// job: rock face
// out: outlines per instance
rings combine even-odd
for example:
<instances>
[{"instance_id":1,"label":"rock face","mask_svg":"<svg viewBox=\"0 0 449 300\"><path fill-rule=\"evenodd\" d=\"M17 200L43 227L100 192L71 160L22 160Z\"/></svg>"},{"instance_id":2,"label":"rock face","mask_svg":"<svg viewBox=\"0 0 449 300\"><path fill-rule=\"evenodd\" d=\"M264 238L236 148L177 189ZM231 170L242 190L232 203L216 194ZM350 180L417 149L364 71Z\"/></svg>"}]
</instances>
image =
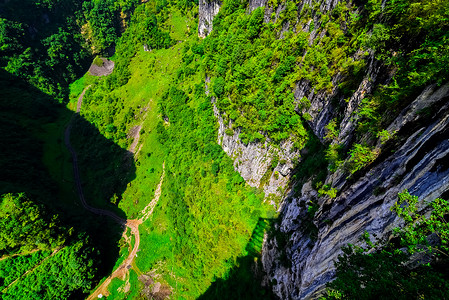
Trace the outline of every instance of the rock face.
<instances>
[{"instance_id":1,"label":"rock face","mask_svg":"<svg viewBox=\"0 0 449 300\"><path fill-rule=\"evenodd\" d=\"M221 1L211 0L199 0L199 15L198 32L198 36L202 38L206 37L212 30L213 24L213 19L218 13L222 3Z\"/></svg>"},{"instance_id":2,"label":"rock face","mask_svg":"<svg viewBox=\"0 0 449 300\"><path fill-rule=\"evenodd\" d=\"M268 138L265 143L251 142L246 145L239 140L240 128L234 130L232 135L226 134L226 130L232 128L232 122L225 123L214 103L214 112L219 124L218 137L218 142L229 156L234 159L234 167L250 186L263 188L266 196L283 196L293 167L293 161L299 157L299 150L293 149L293 142L290 140L283 141L278 147L272 147ZM276 204L273 200L271 204Z\"/></svg>"},{"instance_id":3,"label":"rock face","mask_svg":"<svg viewBox=\"0 0 449 300\"><path fill-rule=\"evenodd\" d=\"M348 180L343 173L337 172L328 177L328 181L333 181L341 192L339 196L333 199L323 197L319 199L307 183L303 186L302 195L284 202L281 213L278 229L289 238L284 249L275 238L266 241L263 251L263 263L269 279L273 284L275 293L283 299L311 299L333 276L333 263L340 252L340 248L349 243L357 244L364 231L379 237L387 238L394 227L400 225L400 220L389 210L396 201L398 193L407 188L411 194L418 196L421 204L439 197L447 197L449 193L449 122L449 84L439 88L430 86L391 123L387 130L396 132L396 140L385 144L384 153L380 155L369 170L362 170L357 179ZM307 214L307 203L315 198L320 208L312 221ZM420 113L424 108L439 108L432 119ZM318 228L317 236L313 238L308 230L312 222ZM391 154L391 148L397 150ZM286 258L281 259L282 253Z\"/></svg>"},{"instance_id":4,"label":"rock face","mask_svg":"<svg viewBox=\"0 0 449 300\"><path fill-rule=\"evenodd\" d=\"M232 121L225 121L214 104L214 111L219 124L218 142L234 161L234 167L251 186L264 188L266 196L274 195L281 201L277 208L280 212L277 222L273 227L278 233L274 236L266 236L262 252L262 261L266 274L265 283L271 285L276 295L283 299L314 299L334 276L334 263L341 251L341 247L349 243L360 244L360 237L366 231L379 238L388 239L393 228L401 225L401 221L389 210L397 199L397 194L406 189L412 194L420 197L421 209L425 209L425 202L439 197L448 199L449 193L449 83L440 87L428 85L385 129L392 138L386 142L379 139L374 146L379 155L369 166L349 176L342 170L329 172L324 182L339 191L337 197L320 196L309 181L304 184L299 195L288 190L294 162L299 160L300 154L298 150L294 150L291 141L286 140L278 147L272 146L269 142L244 144L239 140L240 128L232 129ZM390 82L392 74L387 73L382 63L376 60L370 51L366 53L355 53L353 59L358 60L363 54L366 62L366 72L361 75L351 96L342 96L337 87L344 77L339 72L332 77L333 87L332 91L316 91L308 80L297 81L294 91L298 113L310 115L308 123L315 135L324 143L326 135L326 125L337 116L339 120L338 136L332 141L348 148L356 139L354 134L357 123L357 112L365 96L371 94L375 87ZM250 0L247 7L247 13L265 5L265 23L275 20L285 7L281 4L275 9L268 7L267 0ZM330 12L340 0L326 0L320 2L319 9L322 13ZM282 30L310 30L311 20L301 28L294 24L284 24ZM315 30L310 31L310 44L327 33ZM312 16L315 29L320 27L320 13ZM304 5L313 6L313 1L306 0L297 5L300 11ZM309 208L313 204L319 209L313 216L309 212ZM300 106L303 96L310 101L310 106Z\"/></svg>"}]
</instances>

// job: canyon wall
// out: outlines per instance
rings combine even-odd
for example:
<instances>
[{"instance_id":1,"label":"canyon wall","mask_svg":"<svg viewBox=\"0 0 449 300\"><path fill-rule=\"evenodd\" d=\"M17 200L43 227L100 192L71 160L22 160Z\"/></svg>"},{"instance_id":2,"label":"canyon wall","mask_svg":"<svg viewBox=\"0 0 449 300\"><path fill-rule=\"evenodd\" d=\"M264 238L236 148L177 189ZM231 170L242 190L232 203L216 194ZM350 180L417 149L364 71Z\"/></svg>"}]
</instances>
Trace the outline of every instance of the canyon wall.
<instances>
[{"instance_id":1,"label":"canyon wall","mask_svg":"<svg viewBox=\"0 0 449 300\"><path fill-rule=\"evenodd\" d=\"M291 139L273 147L268 139L263 143L256 142L245 144L240 141L238 128L233 130L231 135L226 134L226 130L232 128L232 121L225 122L214 103L214 110L219 126L217 141L234 161L234 167L250 185L263 188L268 199L272 195L280 199L274 203L280 214L272 229L278 234L266 235L262 253L262 262L266 273L265 284L271 284L276 295L283 299L305 299L316 298L334 276L334 263L341 251L341 247L349 243L361 244L360 237L366 231L380 239L388 239L394 227L401 225L401 221L389 210L397 200L397 194L406 189L412 194L419 197L421 209L426 210L425 203L438 197L447 198L449 191L449 84L439 86L430 84L396 116L392 116L386 130L391 138L387 141L378 138L374 146L377 157L371 164L351 175L340 168L332 172L328 170L324 183L338 191L337 196L333 198L318 193L310 180L297 188L302 192L296 193L288 187L300 184L291 180L295 165L301 162L300 151L293 149ZM350 97L342 97L338 87L344 76L338 72L332 78L332 91L316 91L308 80L297 81L294 92L297 103L305 96L310 102L310 106L304 108L297 106L298 115L306 113L311 116L307 123L323 145L338 143L347 149L356 141L365 138L355 136L358 119L357 113L362 100L373 92L376 86L388 83L392 77L382 62L376 59L372 50L365 53L366 67L355 90ZM265 6L264 22L271 22L284 8L281 3L276 9L269 7L266 0L251 0L246 8L248 13L259 7ZM204 24L211 24L216 11L200 2L200 15L213 17L200 22L200 36L212 29ZM338 136L332 141L326 141L326 127L337 115L339 119ZM338 4L338 0L321 2L319 9L322 14L330 11ZM310 44L324 36L315 29L310 32ZM319 208L312 217L308 212L312 202ZM272 165L274 156L279 157L283 164ZM320 17L313 16L315 28L319 28ZM312 5L312 1L304 1L297 6L299 11L303 5ZM286 24L284 29L297 28L296 24ZM309 22L301 29L309 31ZM361 53L355 53L355 61Z\"/></svg>"},{"instance_id":2,"label":"canyon wall","mask_svg":"<svg viewBox=\"0 0 449 300\"><path fill-rule=\"evenodd\" d=\"M198 36L202 38L206 37L212 30L213 26L213 19L218 13L221 6L221 1L211 0L199 0L199 7Z\"/></svg>"}]
</instances>

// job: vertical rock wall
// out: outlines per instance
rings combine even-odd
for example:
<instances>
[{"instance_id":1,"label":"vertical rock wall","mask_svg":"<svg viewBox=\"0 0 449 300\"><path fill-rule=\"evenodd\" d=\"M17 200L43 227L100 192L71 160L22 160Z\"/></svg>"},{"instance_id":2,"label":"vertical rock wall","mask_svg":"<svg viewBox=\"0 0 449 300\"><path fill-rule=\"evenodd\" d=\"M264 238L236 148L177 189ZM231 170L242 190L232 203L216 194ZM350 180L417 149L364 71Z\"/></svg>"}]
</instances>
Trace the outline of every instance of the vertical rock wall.
<instances>
[{"instance_id":1,"label":"vertical rock wall","mask_svg":"<svg viewBox=\"0 0 449 300\"><path fill-rule=\"evenodd\" d=\"M250 186L263 188L266 196L271 196L280 197L284 196L293 166L293 161L299 158L299 150L295 150L293 146L293 141L289 140L284 141L277 147L272 146L268 138L264 143L256 142L251 142L247 144L242 143L239 138L240 128L235 129L232 135L226 134L226 129L232 128L232 122L225 123L214 103L214 112L219 124L218 137L218 142L226 153L233 159L235 168ZM276 159L278 161L274 166L272 162ZM277 205L272 198L272 204Z\"/></svg>"},{"instance_id":2,"label":"vertical rock wall","mask_svg":"<svg viewBox=\"0 0 449 300\"><path fill-rule=\"evenodd\" d=\"M334 262L340 252L341 247L349 243L357 244L361 235L366 231L381 238L388 238L393 227L399 226L401 221L394 216L390 209L397 199L398 192L408 189L411 194L418 196L421 202L449 196L449 97L449 85L439 86L429 86L391 122L386 131L395 137L383 145L380 140L376 146L380 154L368 168L357 172L350 177L342 171L329 172L325 182L338 189L338 196L332 199L326 196L320 197L309 182L303 185L300 195L289 194L287 188L294 162L299 156L298 151L293 150L291 141L287 140L278 147L271 146L268 142L243 144L239 138L240 129L228 130L233 126L231 122L225 123L214 104L214 111L219 123L218 142L229 156L234 159L234 167L251 186L264 188L266 195L273 194L282 198L278 221L274 226L281 239L275 235L266 237L262 254L262 260L266 275L266 283L271 284L275 293L282 299L313 299L334 276ZM308 113L311 117L309 124L316 136L323 142L326 134L325 126L338 115L340 121L337 141L347 147L353 142L358 110L361 102L377 85L388 83L391 77L370 51L368 55L366 71L354 93L347 99L340 95L337 87L344 77L338 73L331 79L334 87L331 92L315 91L310 82L303 80L296 83L295 98L298 102L305 96L312 104L307 108L297 108L298 113ZM213 17L217 14L221 3L200 1L200 13L199 36L206 36L210 31ZM321 14L330 11L338 4L339 0L325 0L320 3ZM250 0L247 9L248 13L267 4L266 0ZM277 9L265 7L265 22L271 21L271 15L278 15L282 8L281 4ZM320 206L315 216L309 216L308 207L312 201ZM322 37L315 29L310 33L310 43ZM272 169L271 162L276 155L284 162ZM319 28L319 14L313 17L315 28ZM306 4L312 5L312 1L305 0L298 5L298 10ZM435 111L434 115L421 114L425 110ZM309 21L302 30L309 30ZM363 54L356 52L354 59ZM297 23L286 26L296 28Z\"/></svg>"},{"instance_id":3,"label":"vertical rock wall","mask_svg":"<svg viewBox=\"0 0 449 300\"><path fill-rule=\"evenodd\" d=\"M449 193L449 120L449 84L441 87L430 86L391 123L387 130L396 133L396 139L383 146L385 154L381 154L369 170L365 170L349 180L342 172L330 174L327 180L337 182L341 192L337 198L318 197L309 184L304 185L301 197L293 197L284 202L277 230L287 236L287 244L281 246L276 238L271 238L264 244L263 255L263 264L276 294L283 299L310 299L334 276L333 262L341 252L340 248L349 243L357 244L364 231L382 238L387 238L393 229L401 223L389 209L396 202L398 193L407 188L411 194L418 196L423 208L426 201L430 201L438 197L447 197ZM319 209L313 220L307 217L307 204L311 200L318 201ZM436 115L431 117L419 113L424 109L438 107ZM317 237L312 237L308 229L311 221L318 229Z\"/></svg>"},{"instance_id":4,"label":"vertical rock wall","mask_svg":"<svg viewBox=\"0 0 449 300\"><path fill-rule=\"evenodd\" d=\"M199 0L199 15L198 32L198 36L202 38L206 37L212 30L213 26L213 18L217 15L222 4L222 1L210 0Z\"/></svg>"}]
</instances>

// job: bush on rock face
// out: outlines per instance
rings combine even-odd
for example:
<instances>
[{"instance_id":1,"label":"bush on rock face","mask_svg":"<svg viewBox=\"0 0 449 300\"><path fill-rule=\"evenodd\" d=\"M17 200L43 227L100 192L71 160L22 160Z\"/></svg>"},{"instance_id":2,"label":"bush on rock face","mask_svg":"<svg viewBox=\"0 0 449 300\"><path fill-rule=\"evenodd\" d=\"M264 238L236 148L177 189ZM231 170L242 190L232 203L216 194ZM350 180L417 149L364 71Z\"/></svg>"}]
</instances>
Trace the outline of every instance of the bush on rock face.
<instances>
[{"instance_id":1,"label":"bush on rock face","mask_svg":"<svg viewBox=\"0 0 449 300\"><path fill-rule=\"evenodd\" d=\"M343 252L335 263L336 269L336 279L327 285L329 286L327 299L447 299L447 292L449 288L449 277L447 272L449 248L449 225L446 220L449 215L449 201L437 198L429 204L433 209L430 215L422 214L418 212L418 197L410 195L406 190L398 195L400 200L391 208L405 223L403 227L394 229L394 238L385 244L373 244L367 232L363 237L368 247L349 245L343 248ZM432 241L431 235L437 235L437 241Z\"/></svg>"}]
</instances>

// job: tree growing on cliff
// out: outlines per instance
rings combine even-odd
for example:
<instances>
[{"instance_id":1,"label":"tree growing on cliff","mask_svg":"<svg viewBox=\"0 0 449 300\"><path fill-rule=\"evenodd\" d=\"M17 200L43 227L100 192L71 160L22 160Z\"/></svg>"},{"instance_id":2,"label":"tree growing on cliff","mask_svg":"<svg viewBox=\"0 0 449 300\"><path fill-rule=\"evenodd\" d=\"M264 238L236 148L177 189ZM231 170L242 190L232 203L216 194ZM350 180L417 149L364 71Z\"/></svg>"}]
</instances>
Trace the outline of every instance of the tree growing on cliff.
<instances>
[{"instance_id":1,"label":"tree growing on cliff","mask_svg":"<svg viewBox=\"0 0 449 300\"><path fill-rule=\"evenodd\" d=\"M418 210L418 197L412 195L406 190L398 195L398 202L390 209L405 221L404 227L394 229L394 238L384 245L374 244L370 241L368 233L363 236L368 247L349 245L343 248L343 252L335 263L336 269L336 279L328 285L328 295L323 299L448 299L447 292L449 288L449 278L447 270L449 249L447 245L449 241L449 226L447 219L449 212L449 201L437 198L428 205L433 209L429 216ZM437 238L430 242L432 236Z\"/></svg>"}]
</instances>

